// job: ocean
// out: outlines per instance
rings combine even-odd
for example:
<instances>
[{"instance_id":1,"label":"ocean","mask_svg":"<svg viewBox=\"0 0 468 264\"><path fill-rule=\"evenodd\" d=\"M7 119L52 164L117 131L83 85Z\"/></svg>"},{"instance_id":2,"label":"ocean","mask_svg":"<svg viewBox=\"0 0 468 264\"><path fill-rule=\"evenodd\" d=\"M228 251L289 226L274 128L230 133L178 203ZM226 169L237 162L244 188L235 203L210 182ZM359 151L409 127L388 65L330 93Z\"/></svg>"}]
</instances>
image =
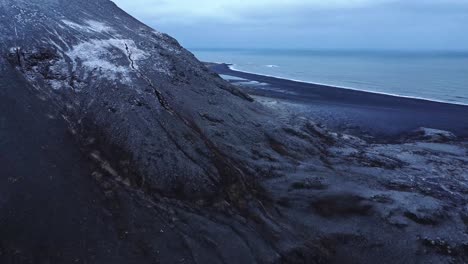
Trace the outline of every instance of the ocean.
<instances>
[{"instance_id":1,"label":"ocean","mask_svg":"<svg viewBox=\"0 0 468 264\"><path fill-rule=\"evenodd\" d=\"M192 51L199 60L210 62L220 62L232 64L232 69L242 71L300 81L386 94L468 105L468 52L441 52L378 51L339 51L291 50L231 49L193 49Z\"/></svg>"}]
</instances>

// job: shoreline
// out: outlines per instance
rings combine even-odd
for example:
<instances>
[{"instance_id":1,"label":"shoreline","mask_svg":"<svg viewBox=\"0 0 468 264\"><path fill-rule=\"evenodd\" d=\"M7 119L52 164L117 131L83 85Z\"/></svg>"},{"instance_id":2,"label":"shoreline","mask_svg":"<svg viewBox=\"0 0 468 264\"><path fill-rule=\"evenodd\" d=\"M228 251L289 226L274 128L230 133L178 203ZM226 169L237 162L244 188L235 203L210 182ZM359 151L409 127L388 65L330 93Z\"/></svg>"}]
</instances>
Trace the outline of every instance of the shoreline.
<instances>
[{"instance_id":1,"label":"shoreline","mask_svg":"<svg viewBox=\"0 0 468 264\"><path fill-rule=\"evenodd\" d=\"M374 91L359 89L351 87L341 86L323 83L308 81L301 80L297 79L286 78L278 76L270 75L259 73L241 70L235 68L235 64L226 63L222 63L216 62L216 64L225 65L232 71L235 72L250 74L268 77L278 79L306 84L316 85L320 86L350 90L354 91L370 93L374 94L405 98L410 99L421 100L425 101L438 103L449 104L464 106L468 106L468 103L454 102L440 100L421 97L412 96L408 96L396 94L382 92Z\"/></svg>"},{"instance_id":2,"label":"shoreline","mask_svg":"<svg viewBox=\"0 0 468 264\"><path fill-rule=\"evenodd\" d=\"M251 95L287 102L292 102L302 106L294 109L299 113L309 117L334 130L361 136L365 135L380 140L396 139L421 127L444 130L452 132L460 138L468 138L468 118L463 118L468 112L468 105L445 102L441 102L425 99L399 96L331 86L285 79L277 77L257 74L232 69L229 64L221 63L205 63L210 70L218 74L236 77L228 81Z\"/></svg>"}]
</instances>

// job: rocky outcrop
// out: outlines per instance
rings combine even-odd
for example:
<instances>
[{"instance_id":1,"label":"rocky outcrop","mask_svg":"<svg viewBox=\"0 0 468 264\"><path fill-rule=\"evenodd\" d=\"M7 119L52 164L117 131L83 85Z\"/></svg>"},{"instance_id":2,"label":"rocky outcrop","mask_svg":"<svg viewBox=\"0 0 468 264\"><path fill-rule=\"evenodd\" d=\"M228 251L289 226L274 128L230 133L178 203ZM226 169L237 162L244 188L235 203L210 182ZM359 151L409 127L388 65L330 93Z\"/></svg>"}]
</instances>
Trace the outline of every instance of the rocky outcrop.
<instances>
[{"instance_id":1,"label":"rocky outcrop","mask_svg":"<svg viewBox=\"0 0 468 264\"><path fill-rule=\"evenodd\" d=\"M454 134L449 131L437 130L439 129L426 128L422 127L412 132L405 136L405 140L422 141L441 143L446 142L453 141L457 140L457 138Z\"/></svg>"}]
</instances>

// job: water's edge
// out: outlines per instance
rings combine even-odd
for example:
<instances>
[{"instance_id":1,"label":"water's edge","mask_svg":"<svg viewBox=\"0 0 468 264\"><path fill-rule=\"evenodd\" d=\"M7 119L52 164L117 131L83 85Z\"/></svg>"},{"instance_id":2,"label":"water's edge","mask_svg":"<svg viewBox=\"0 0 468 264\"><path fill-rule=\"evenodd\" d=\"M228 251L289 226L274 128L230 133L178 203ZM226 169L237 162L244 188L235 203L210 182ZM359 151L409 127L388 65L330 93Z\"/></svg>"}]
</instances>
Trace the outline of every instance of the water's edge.
<instances>
[{"instance_id":1,"label":"water's edge","mask_svg":"<svg viewBox=\"0 0 468 264\"><path fill-rule=\"evenodd\" d=\"M314 82L307 81L289 78L285 78L280 76L269 75L261 73L254 72L237 69L235 64L224 63L220 62L212 62L218 64L223 64L227 65L229 69L233 71L251 74L279 79L289 81L297 82L301 83L318 85L323 86L356 91L382 95L386 95L396 97L412 99L421 100L439 103L451 104L455 105L468 106L468 102L467 104L459 102L447 101L430 98L411 96L381 92L356 88L324 83Z\"/></svg>"},{"instance_id":2,"label":"water's edge","mask_svg":"<svg viewBox=\"0 0 468 264\"><path fill-rule=\"evenodd\" d=\"M407 98L417 99L461 105L468 105L468 75L466 71L468 67L468 53L406 52L340 52L310 52L286 51L270 52L263 50L245 50L237 51L225 50L221 51L205 50L198 51L194 50L194 55L202 61L224 63L229 63L231 70L304 83L320 85Z\"/></svg>"}]
</instances>

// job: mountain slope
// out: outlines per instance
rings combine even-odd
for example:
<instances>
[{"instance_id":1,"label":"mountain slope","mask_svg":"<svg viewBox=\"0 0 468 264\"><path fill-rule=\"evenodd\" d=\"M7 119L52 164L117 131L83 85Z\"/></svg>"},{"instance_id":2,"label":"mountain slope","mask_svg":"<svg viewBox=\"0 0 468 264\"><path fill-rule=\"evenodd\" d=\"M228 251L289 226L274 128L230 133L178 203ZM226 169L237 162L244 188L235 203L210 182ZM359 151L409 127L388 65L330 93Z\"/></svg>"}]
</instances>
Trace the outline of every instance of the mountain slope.
<instances>
[{"instance_id":1,"label":"mountain slope","mask_svg":"<svg viewBox=\"0 0 468 264\"><path fill-rule=\"evenodd\" d=\"M120 177L128 178L131 183L156 190L167 195L179 194L183 196L215 195L219 190L219 186L236 178L257 177L251 174L265 165L244 160L251 155L253 148L268 149L268 133L278 128L269 119L269 114L245 94L209 73L207 69L173 39L142 24L126 14L109 1L10 1L2 0L2 12L1 47L9 62L20 70L28 81L42 94L60 107L78 135L85 142L97 142L99 150L94 150L92 144L88 147L95 159L125 168L112 168L112 170L129 171Z\"/></svg>"},{"instance_id":2,"label":"mountain slope","mask_svg":"<svg viewBox=\"0 0 468 264\"><path fill-rule=\"evenodd\" d=\"M298 113L296 104L267 101L261 104L212 73L171 37L153 30L130 16L108 0L0 0L0 263L412 263L464 263L467 259L467 218L468 148L466 143L442 135L450 133L424 129L396 144L369 144L359 138L326 131Z\"/></svg>"},{"instance_id":3,"label":"mountain slope","mask_svg":"<svg viewBox=\"0 0 468 264\"><path fill-rule=\"evenodd\" d=\"M2 157L2 182L0 233L0 259L8 263L146 263L163 262L231 263L276 262L282 258L282 253L303 245L293 232L269 216L261 200L265 193L258 183L262 179L275 177L297 165L297 158L309 157L321 164L318 154L324 145L314 138L314 126L310 124L302 138L286 133L283 125L274 120L274 115L236 88L210 72L175 40L140 23L107 0L92 1L36 0L30 1L0 0L0 34L3 135L2 148L12 153ZM318 254L312 247L306 253L311 256Z\"/></svg>"}]
</instances>

